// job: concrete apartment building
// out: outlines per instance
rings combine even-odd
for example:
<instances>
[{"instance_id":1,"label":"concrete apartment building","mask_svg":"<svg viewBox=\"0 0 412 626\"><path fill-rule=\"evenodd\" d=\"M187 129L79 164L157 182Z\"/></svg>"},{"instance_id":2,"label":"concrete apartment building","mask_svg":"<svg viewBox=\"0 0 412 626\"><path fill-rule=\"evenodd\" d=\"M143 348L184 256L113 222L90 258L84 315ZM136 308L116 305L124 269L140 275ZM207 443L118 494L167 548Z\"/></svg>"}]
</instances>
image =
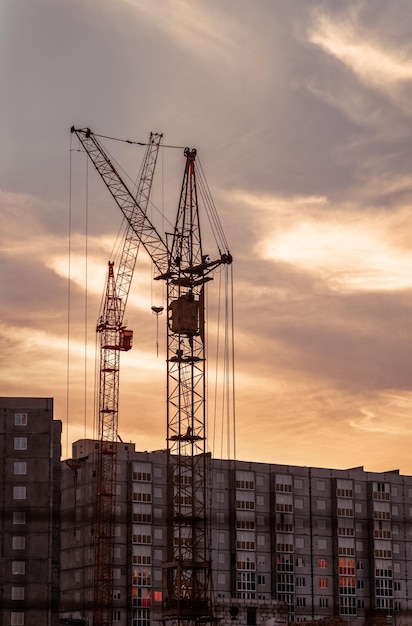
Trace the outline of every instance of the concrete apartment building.
<instances>
[{"instance_id":1,"label":"concrete apartment building","mask_svg":"<svg viewBox=\"0 0 412 626\"><path fill-rule=\"evenodd\" d=\"M61 422L53 419L53 398L0 398L0 467L1 497L0 592L0 626L57 626L59 622L60 508L60 490Z\"/></svg>"},{"instance_id":2,"label":"concrete apartment building","mask_svg":"<svg viewBox=\"0 0 412 626\"><path fill-rule=\"evenodd\" d=\"M240 626L311 620L340 614L352 625L362 624L373 615L380 615L395 623L404 623L412 607L412 477L400 475L398 471L368 474L362 467L345 470L326 469L211 459L208 484L208 503L212 570L216 615L224 626L235 621ZM147 626L158 621L162 600L162 563L166 558L167 517L166 498L166 451L136 452L134 444L118 443L114 612L114 623L121 625ZM73 460L62 464L62 532L61 617L84 619L90 624L91 616L96 442L82 439L73 445Z\"/></svg>"}]
</instances>

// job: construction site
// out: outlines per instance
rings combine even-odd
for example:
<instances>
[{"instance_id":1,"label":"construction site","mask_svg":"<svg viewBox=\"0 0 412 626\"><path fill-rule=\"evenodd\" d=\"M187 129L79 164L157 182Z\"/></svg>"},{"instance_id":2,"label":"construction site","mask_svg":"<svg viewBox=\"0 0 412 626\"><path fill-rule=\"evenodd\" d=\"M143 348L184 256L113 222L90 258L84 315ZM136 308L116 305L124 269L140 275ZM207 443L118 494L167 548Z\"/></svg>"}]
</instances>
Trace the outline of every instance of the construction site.
<instances>
[{"instance_id":1,"label":"construction site","mask_svg":"<svg viewBox=\"0 0 412 626\"><path fill-rule=\"evenodd\" d=\"M412 610L412 478L393 471L372 474L361 467L337 470L262 463L214 456L208 443L207 289L213 289L216 273L226 273L225 284L230 285L233 258L194 148L183 148L183 175L175 222L170 231L161 234L149 216L151 190L163 135L150 133L136 190L131 190L97 135L91 129L70 129L127 222L119 261L108 260L102 307L96 326L99 348L96 437L72 442L71 458L61 461L61 423L53 419L53 400L2 398L3 515L2 572L0 625L152 626L192 626L201 624L282 626L288 623L339 618L354 626L379 623L407 624ZM127 304L140 247L153 263L153 280L164 285L165 301L151 308L157 322L161 315L166 331L165 437L156 451L142 451L121 439L120 354L133 349L133 331L125 324ZM217 250L203 249L201 206L206 208ZM230 342L233 310L229 300L226 311L224 343ZM231 382L227 384L227 402L230 406L234 392ZM226 379L232 365L223 367ZM140 431L136 418L136 440Z\"/></svg>"}]
</instances>

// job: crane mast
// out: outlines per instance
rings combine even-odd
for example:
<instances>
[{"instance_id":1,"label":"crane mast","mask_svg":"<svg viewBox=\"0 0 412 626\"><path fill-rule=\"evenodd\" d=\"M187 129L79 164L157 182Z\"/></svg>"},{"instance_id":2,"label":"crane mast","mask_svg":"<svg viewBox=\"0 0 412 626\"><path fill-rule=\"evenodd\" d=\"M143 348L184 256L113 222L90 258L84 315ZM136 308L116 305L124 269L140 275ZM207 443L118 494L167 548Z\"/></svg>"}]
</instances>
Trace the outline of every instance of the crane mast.
<instances>
[{"instance_id":1,"label":"crane mast","mask_svg":"<svg viewBox=\"0 0 412 626\"><path fill-rule=\"evenodd\" d=\"M156 279L166 281L167 305L167 387L168 549L167 560L163 563L164 593L161 619L163 623L190 624L214 621L212 598L211 565L208 557L206 496L207 474L205 387L205 288L213 270L233 261L229 251L219 251L219 257L213 261L203 253L199 215L197 185L196 150L187 148L184 152L186 160L177 215L170 248L165 242L135 200L94 134L88 129L71 128L83 146L135 234L150 256L158 272Z\"/></svg>"},{"instance_id":2,"label":"crane mast","mask_svg":"<svg viewBox=\"0 0 412 626\"><path fill-rule=\"evenodd\" d=\"M107 282L102 313L96 329L100 337L100 369L99 390L98 441L96 481L96 520L94 545L93 625L98 626L108 626L112 625L113 594L114 515L116 494L116 478L118 429L120 352L130 350L132 346L133 332L124 326L124 315L140 243L140 238L128 224L126 231L116 277L114 271L114 263L109 261ZM159 147L162 135L151 133L143 161L142 170L135 197L135 210L139 209L142 213L146 213L150 195Z\"/></svg>"},{"instance_id":3,"label":"crane mast","mask_svg":"<svg viewBox=\"0 0 412 626\"><path fill-rule=\"evenodd\" d=\"M213 618L211 579L211 567L208 557L206 501L207 460L206 451L204 310L204 284L210 279L207 275L207 258L203 256L199 217L195 168L196 150L185 149L186 163L167 276L167 367L168 371L167 384L168 516L168 560L163 565L165 595L162 620L180 623L204 621L211 622Z\"/></svg>"}]
</instances>

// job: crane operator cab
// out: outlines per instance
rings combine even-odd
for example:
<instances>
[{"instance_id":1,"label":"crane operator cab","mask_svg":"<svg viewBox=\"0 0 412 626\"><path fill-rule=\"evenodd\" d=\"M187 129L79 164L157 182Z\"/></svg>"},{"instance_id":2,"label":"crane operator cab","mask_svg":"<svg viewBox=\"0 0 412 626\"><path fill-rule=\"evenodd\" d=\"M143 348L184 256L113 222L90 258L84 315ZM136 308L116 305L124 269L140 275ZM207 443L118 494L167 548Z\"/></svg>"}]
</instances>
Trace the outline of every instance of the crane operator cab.
<instances>
[{"instance_id":1,"label":"crane operator cab","mask_svg":"<svg viewBox=\"0 0 412 626\"><path fill-rule=\"evenodd\" d=\"M199 301L195 299L193 294L190 292L181 296L177 299L171 302L170 306L171 318L171 332L189 335L194 335L199 333Z\"/></svg>"},{"instance_id":2,"label":"crane operator cab","mask_svg":"<svg viewBox=\"0 0 412 626\"><path fill-rule=\"evenodd\" d=\"M120 332L120 350L124 351L128 351L132 348L133 342L133 330L122 328Z\"/></svg>"}]
</instances>

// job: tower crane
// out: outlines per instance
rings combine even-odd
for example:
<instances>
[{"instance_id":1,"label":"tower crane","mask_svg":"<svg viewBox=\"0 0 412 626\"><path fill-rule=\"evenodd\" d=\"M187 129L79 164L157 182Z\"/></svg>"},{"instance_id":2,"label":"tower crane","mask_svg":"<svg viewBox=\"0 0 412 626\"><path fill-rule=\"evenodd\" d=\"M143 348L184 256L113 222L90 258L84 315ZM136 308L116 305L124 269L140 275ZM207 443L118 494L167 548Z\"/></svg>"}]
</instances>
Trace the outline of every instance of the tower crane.
<instances>
[{"instance_id":1,"label":"tower crane","mask_svg":"<svg viewBox=\"0 0 412 626\"><path fill-rule=\"evenodd\" d=\"M232 259L216 214L212 218L220 236L217 258L212 259L203 252L199 213L198 185L207 196L208 189L196 161L196 149L184 149L185 166L175 226L170 237L162 238L145 212L139 206L119 173L113 165L96 135L89 129L71 128L76 135L135 234L151 258L157 273L155 279L165 281L167 302L167 388L168 554L163 566L164 593L161 618L163 623L194 624L214 621L212 598L211 563L208 557L206 501L207 466L205 388L206 384L205 321L205 290L213 271L220 266L232 264ZM209 208L214 206L208 196Z\"/></svg>"},{"instance_id":2,"label":"tower crane","mask_svg":"<svg viewBox=\"0 0 412 626\"><path fill-rule=\"evenodd\" d=\"M132 347L133 331L124 326L124 315L140 243L140 238L136 231L128 225L126 231L116 277L113 262L109 262L106 288L101 315L96 328L100 338L100 367L98 413L98 431L96 511L96 519L94 544L93 625L98 626L108 626L112 625L113 593L114 516L116 492L117 443L118 435L119 384L120 351L129 351ZM160 143L162 138L161 134L151 133L143 161L140 178L135 196L135 209L146 215Z\"/></svg>"}]
</instances>

